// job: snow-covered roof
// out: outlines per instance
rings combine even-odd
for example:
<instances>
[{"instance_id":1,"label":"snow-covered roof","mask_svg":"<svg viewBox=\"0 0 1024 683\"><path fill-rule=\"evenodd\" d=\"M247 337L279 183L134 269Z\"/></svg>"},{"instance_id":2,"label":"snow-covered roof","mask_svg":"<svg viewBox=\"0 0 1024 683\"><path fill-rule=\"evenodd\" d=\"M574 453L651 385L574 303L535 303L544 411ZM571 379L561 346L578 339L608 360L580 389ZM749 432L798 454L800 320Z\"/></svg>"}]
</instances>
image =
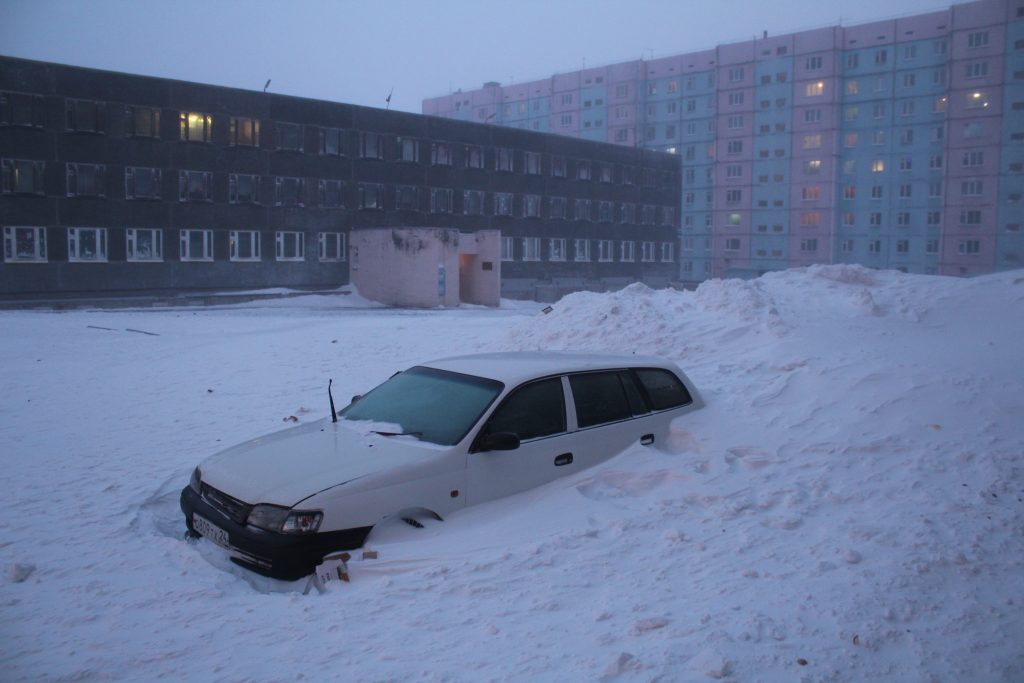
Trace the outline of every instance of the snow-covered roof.
<instances>
[{"instance_id":1,"label":"snow-covered roof","mask_svg":"<svg viewBox=\"0 0 1024 683\"><path fill-rule=\"evenodd\" d=\"M560 373L586 371L615 368L645 366L673 368L672 363L659 357L627 354L606 354L554 351L536 351L532 352L501 352L458 356L422 363L423 366L494 379L509 385L514 385L532 378Z\"/></svg>"}]
</instances>

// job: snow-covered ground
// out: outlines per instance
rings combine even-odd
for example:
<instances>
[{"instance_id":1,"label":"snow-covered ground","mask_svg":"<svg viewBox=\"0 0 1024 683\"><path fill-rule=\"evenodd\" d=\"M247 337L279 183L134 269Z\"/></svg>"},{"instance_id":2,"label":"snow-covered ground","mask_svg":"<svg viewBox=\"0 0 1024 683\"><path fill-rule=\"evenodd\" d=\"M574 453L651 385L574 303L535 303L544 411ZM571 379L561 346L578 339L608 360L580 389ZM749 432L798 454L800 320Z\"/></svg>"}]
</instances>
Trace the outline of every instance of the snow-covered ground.
<instances>
[{"instance_id":1,"label":"snow-covered ground","mask_svg":"<svg viewBox=\"0 0 1024 683\"><path fill-rule=\"evenodd\" d=\"M1021 681L1024 673L1024 271L963 280L830 266L771 274L754 281L709 281L694 292L652 291L637 285L617 293L569 295L546 316L534 305L419 312L338 307L337 297L306 297L205 310L0 312L0 480L6 510L0 519L0 679L7 681L479 681L484 680ZM209 542L185 543L177 497L197 461L228 444L328 414L325 385L332 376L339 403L416 361L469 351L565 349L655 353L675 359L699 385L708 406L674 423L672 442L659 451L637 447L592 470L518 496L467 510L420 530L405 526L380 529L370 539L380 558L351 563L352 583L303 596L304 585L261 578L232 565Z\"/></svg>"}]
</instances>

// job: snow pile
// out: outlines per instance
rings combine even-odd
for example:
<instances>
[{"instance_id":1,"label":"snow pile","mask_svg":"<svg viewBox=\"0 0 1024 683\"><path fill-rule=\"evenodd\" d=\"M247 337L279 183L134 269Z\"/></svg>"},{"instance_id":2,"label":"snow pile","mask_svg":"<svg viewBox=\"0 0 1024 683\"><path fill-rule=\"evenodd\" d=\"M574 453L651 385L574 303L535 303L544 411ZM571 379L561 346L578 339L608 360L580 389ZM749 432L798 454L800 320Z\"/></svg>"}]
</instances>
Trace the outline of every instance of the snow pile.
<instances>
[{"instance_id":1,"label":"snow pile","mask_svg":"<svg viewBox=\"0 0 1024 683\"><path fill-rule=\"evenodd\" d=\"M709 281L693 292L654 291L635 285L613 294L572 294L545 316L534 307L461 311L329 310L297 301L268 311L262 304L203 312L2 313L0 348L10 360L0 401L3 481L11 513L0 522L5 574L0 579L0 627L5 637L5 680L338 680L1019 681L1024 675L1024 413L1024 272L965 280L915 276L830 265L773 274L751 281ZM185 544L177 496L195 463L215 449L281 427L282 415L327 416L326 377L334 376L336 398L361 393L396 370L428 357L499 350L560 349L654 353L675 359L700 387L708 407L675 422L670 442L657 449L636 447L592 470L416 528L401 524L374 529L370 542L380 559L350 561L351 582L322 595L301 595L304 584L266 580L233 566L209 543ZM161 336L124 334L123 328L145 329Z\"/></svg>"}]
</instances>

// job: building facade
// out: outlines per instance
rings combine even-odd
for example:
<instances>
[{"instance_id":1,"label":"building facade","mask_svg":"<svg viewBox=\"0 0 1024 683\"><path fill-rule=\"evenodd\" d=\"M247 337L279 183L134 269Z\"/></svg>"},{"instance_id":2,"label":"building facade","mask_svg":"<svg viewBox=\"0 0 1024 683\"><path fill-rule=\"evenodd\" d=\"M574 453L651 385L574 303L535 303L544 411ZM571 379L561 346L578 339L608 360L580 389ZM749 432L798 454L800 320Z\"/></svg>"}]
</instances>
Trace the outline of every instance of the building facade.
<instances>
[{"instance_id":1,"label":"building facade","mask_svg":"<svg viewBox=\"0 0 1024 683\"><path fill-rule=\"evenodd\" d=\"M408 227L501 232L502 293L520 297L585 288L603 289L641 280L662 287L675 278L678 247L679 163L673 155L533 132L337 103L0 57L0 227L3 233L0 294L33 295L270 287L335 287L349 282L349 239L353 230Z\"/></svg>"},{"instance_id":2,"label":"building facade","mask_svg":"<svg viewBox=\"0 0 1024 683\"><path fill-rule=\"evenodd\" d=\"M674 153L682 158L682 181L680 279L695 282L711 277L754 276L767 271L815 263L855 263L910 272L971 275L1024 266L1024 0L982 0L927 14L849 27L839 26L725 45L715 49L559 74L545 80L503 87L489 82L483 89L424 100L423 113L465 120L474 120Z\"/></svg>"}]
</instances>

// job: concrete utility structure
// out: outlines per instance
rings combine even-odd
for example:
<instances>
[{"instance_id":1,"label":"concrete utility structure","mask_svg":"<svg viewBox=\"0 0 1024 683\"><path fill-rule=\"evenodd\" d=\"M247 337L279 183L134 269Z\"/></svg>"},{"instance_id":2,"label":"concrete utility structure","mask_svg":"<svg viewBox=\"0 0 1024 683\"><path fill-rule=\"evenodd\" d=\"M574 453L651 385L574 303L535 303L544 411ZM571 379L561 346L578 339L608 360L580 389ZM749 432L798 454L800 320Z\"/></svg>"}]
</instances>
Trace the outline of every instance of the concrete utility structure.
<instances>
[{"instance_id":1,"label":"concrete utility structure","mask_svg":"<svg viewBox=\"0 0 1024 683\"><path fill-rule=\"evenodd\" d=\"M680 194L678 157L658 152L381 109L0 57L0 226L3 242L0 294L24 298L287 287L336 287L349 282L350 247L361 230L413 229L454 236L462 251L444 252L449 301L495 302L493 274L499 274L502 295L527 298L584 288L603 289L637 281L663 287L675 278ZM398 285L406 278L432 268L436 293L438 255L424 248L421 263L380 271ZM471 267L474 259L493 263L491 272ZM371 254L361 245L365 278ZM397 252L373 257L394 262Z\"/></svg>"},{"instance_id":2,"label":"concrete utility structure","mask_svg":"<svg viewBox=\"0 0 1024 683\"><path fill-rule=\"evenodd\" d=\"M351 280L363 296L388 305L424 308L442 306L456 306L461 303L499 306L501 291L501 231L491 230L463 234L456 230L437 228L404 228L400 229L371 229L354 231L351 243Z\"/></svg>"},{"instance_id":3,"label":"concrete utility structure","mask_svg":"<svg viewBox=\"0 0 1024 683\"><path fill-rule=\"evenodd\" d=\"M676 153L683 163L680 279L695 282L714 276L755 276L766 271L815 263L857 263L912 272L969 275L1024 266L1024 0L981 0L926 14L847 27L838 26L762 38L658 59L634 61L555 75L548 79L505 86L488 82L483 88L424 100L423 113Z\"/></svg>"}]
</instances>

